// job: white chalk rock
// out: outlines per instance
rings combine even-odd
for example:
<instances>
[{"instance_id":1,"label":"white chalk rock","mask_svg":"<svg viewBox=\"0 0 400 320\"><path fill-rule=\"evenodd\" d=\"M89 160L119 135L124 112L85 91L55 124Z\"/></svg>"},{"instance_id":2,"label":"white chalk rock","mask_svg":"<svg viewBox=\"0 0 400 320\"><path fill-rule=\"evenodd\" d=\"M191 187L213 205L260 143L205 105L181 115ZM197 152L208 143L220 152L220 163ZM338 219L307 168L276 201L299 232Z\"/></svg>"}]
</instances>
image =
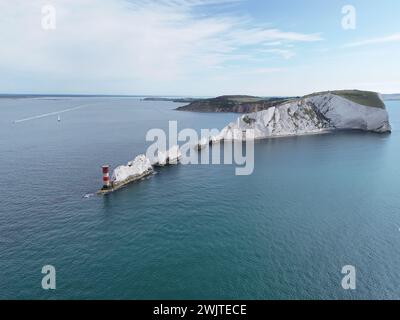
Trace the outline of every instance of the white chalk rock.
<instances>
[{"instance_id":1,"label":"white chalk rock","mask_svg":"<svg viewBox=\"0 0 400 320\"><path fill-rule=\"evenodd\" d=\"M177 164L180 159L182 158L182 154L179 146L175 145L176 146L171 147L171 149L167 151L158 151L156 159L154 161L154 165L159 166L164 166L168 164Z\"/></svg>"},{"instance_id":2,"label":"white chalk rock","mask_svg":"<svg viewBox=\"0 0 400 320\"><path fill-rule=\"evenodd\" d=\"M157 159L155 161L156 164L160 166L165 166L167 164L168 158L168 152L164 151L158 151L157 155Z\"/></svg>"},{"instance_id":3,"label":"white chalk rock","mask_svg":"<svg viewBox=\"0 0 400 320\"><path fill-rule=\"evenodd\" d=\"M349 129L369 131L382 133L391 131L388 114L385 107L377 106L377 107L362 105L336 94L328 93L322 93L294 100L283 104L263 111L242 116L235 122L231 123L220 132L225 140L244 140L246 131L253 130L255 139L259 139L271 137L292 136L308 134L320 133L333 130Z\"/></svg>"},{"instance_id":4,"label":"white chalk rock","mask_svg":"<svg viewBox=\"0 0 400 320\"><path fill-rule=\"evenodd\" d=\"M211 136L210 138L210 142L213 144L217 144L220 143L223 139L223 135L221 133L215 136Z\"/></svg>"},{"instance_id":5,"label":"white chalk rock","mask_svg":"<svg viewBox=\"0 0 400 320\"><path fill-rule=\"evenodd\" d=\"M173 146L167 153L168 157L168 163L171 164L177 164L180 159L182 158L182 154L180 150L179 146L175 145L177 146Z\"/></svg>"},{"instance_id":6,"label":"white chalk rock","mask_svg":"<svg viewBox=\"0 0 400 320\"><path fill-rule=\"evenodd\" d=\"M147 172L153 170L149 159L144 155L138 155L134 160L129 162L126 166L119 166L113 171L112 180L115 184L137 176L140 176Z\"/></svg>"},{"instance_id":7,"label":"white chalk rock","mask_svg":"<svg viewBox=\"0 0 400 320\"><path fill-rule=\"evenodd\" d=\"M198 143L197 142L196 149L200 150L205 148L205 147L209 145L210 141L210 138L208 137L202 137Z\"/></svg>"}]
</instances>

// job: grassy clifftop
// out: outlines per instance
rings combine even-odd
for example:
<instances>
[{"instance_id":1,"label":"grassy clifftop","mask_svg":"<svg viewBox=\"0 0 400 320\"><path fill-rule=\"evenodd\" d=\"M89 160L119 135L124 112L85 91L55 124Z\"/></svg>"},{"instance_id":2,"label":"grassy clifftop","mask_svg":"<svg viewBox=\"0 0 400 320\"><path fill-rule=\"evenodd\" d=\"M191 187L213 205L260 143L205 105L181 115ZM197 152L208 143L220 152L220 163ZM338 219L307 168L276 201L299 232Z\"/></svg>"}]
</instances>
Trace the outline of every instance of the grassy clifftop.
<instances>
[{"instance_id":1,"label":"grassy clifftop","mask_svg":"<svg viewBox=\"0 0 400 320\"><path fill-rule=\"evenodd\" d=\"M185 106L175 109L181 111L206 112L222 112L245 113L249 113L258 112L291 101L302 98L298 97L294 98L286 97L275 97L267 98L243 95L229 95L208 99L195 99L192 101L187 101L189 104ZM369 91L351 90L338 90L332 91L319 92L304 96L304 98L328 94L332 94L337 95L361 105L384 109L385 105L378 93Z\"/></svg>"},{"instance_id":2,"label":"grassy clifftop","mask_svg":"<svg viewBox=\"0 0 400 320\"><path fill-rule=\"evenodd\" d=\"M314 96L331 93L332 94L337 95L354 102L359 104L371 107L381 108L385 108L385 105L378 93L369 91L351 90L338 90L334 91L330 91L315 93L304 97Z\"/></svg>"},{"instance_id":3,"label":"grassy clifftop","mask_svg":"<svg viewBox=\"0 0 400 320\"><path fill-rule=\"evenodd\" d=\"M261 111L285 102L291 98L265 98L252 96L240 95L231 95L229 96L221 96L216 98L196 100L189 104L189 105L177 108L177 110L182 111L209 112L222 112L245 113L249 113Z\"/></svg>"}]
</instances>

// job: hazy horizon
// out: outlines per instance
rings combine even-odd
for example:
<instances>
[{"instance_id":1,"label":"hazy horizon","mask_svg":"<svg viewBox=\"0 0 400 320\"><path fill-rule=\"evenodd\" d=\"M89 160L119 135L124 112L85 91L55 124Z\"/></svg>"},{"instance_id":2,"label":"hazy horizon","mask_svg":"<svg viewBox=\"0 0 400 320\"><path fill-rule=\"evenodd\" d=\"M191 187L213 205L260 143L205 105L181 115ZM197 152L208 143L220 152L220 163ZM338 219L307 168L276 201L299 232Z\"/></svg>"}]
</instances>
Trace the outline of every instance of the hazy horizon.
<instances>
[{"instance_id":1,"label":"hazy horizon","mask_svg":"<svg viewBox=\"0 0 400 320\"><path fill-rule=\"evenodd\" d=\"M0 93L0 97L17 96L29 96L56 97L144 97L167 98L209 98L213 97L226 96L225 94L209 95L194 95L154 94L106 94L98 93L100 94L77 93ZM287 95L283 96L271 95L257 95L257 97L296 97L300 95ZM255 96L250 94L242 93L236 93L234 94L230 94L228 95L243 96ZM383 93L375 91L380 94L387 95L399 95L400 92ZM360 90L358 89L333 89L328 91L347 90ZM317 91L307 93L309 94L317 92Z\"/></svg>"}]
</instances>

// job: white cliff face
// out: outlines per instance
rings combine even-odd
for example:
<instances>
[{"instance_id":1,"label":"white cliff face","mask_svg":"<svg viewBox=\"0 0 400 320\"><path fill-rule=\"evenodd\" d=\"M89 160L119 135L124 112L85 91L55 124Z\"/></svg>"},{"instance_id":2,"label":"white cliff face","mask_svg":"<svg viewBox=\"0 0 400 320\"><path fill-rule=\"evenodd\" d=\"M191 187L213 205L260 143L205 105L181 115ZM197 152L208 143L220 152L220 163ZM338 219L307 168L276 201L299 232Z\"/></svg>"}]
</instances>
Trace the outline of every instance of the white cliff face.
<instances>
[{"instance_id":1,"label":"white cliff face","mask_svg":"<svg viewBox=\"0 0 400 320\"><path fill-rule=\"evenodd\" d=\"M169 150L164 152L159 150L156 159L154 159L153 164L154 165L164 166L168 164L175 164L181 159L182 155L181 151L179 147L180 146L175 145Z\"/></svg>"},{"instance_id":2,"label":"white cliff face","mask_svg":"<svg viewBox=\"0 0 400 320\"><path fill-rule=\"evenodd\" d=\"M391 131L388 114L385 108L370 107L358 104L337 95L331 94L321 95L310 98L310 101L316 105L324 116L329 119L335 128L340 129L357 129L366 131L381 132L381 133Z\"/></svg>"},{"instance_id":3,"label":"white cliff face","mask_svg":"<svg viewBox=\"0 0 400 320\"><path fill-rule=\"evenodd\" d=\"M207 145L208 147L211 138L209 137L202 137L198 143L197 148L200 149L204 149Z\"/></svg>"},{"instance_id":4,"label":"white cliff face","mask_svg":"<svg viewBox=\"0 0 400 320\"><path fill-rule=\"evenodd\" d=\"M181 151L180 150L179 146L175 145L177 146L173 146L167 153L168 157L168 163L171 164L175 164L181 159L182 155Z\"/></svg>"},{"instance_id":5,"label":"white cliff face","mask_svg":"<svg viewBox=\"0 0 400 320\"><path fill-rule=\"evenodd\" d=\"M158 151L157 156L154 160L153 163L153 165L158 165L163 166L167 164L168 156L168 152L166 151L167 152Z\"/></svg>"},{"instance_id":6,"label":"white cliff face","mask_svg":"<svg viewBox=\"0 0 400 320\"><path fill-rule=\"evenodd\" d=\"M113 173L112 180L114 183L118 183L123 182L128 179L134 177L142 175L147 172L152 170L152 167L150 161L147 157L143 155L138 155L134 160L129 162L126 166L120 166L115 169Z\"/></svg>"},{"instance_id":7,"label":"white cliff face","mask_svg":"<svg viewBox=\"0 0 400 320\"><path fill-rule=\"evenodd\" d=\"M386 109L361 105L337 95L328 93L306 97L277 106L263 111L242 116L235 122L230 124L222 130L221 135L227 140L238 140L242 139L246 130L253 129L255 139L274 137L321 133L329 130L342 129L354 129L377 132L388 132L391 130L388 116Z\"/></svg>"}]
</instances>

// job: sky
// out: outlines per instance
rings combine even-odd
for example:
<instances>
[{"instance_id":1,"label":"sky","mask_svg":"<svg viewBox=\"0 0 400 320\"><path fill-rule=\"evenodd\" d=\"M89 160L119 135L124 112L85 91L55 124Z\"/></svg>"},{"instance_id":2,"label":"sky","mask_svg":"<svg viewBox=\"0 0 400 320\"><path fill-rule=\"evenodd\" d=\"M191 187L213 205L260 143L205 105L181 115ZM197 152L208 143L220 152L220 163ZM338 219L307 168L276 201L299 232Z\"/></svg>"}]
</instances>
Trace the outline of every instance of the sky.
<instances>
[{"instance_id":1,"label":"sky","mask_svg":"<svg viewBox=\"0 0 400 320\"><path fill-rule=\"evenodd\" d=\"M244 94L264 96L287 96L302 95L318 91L341 89L358 89L376 91L383 93L400 93L400 0L328 0L111 0L0 0L0 93L169 95L174 96L215 96L227 94Z\"/></svg>"}]
</instances>

